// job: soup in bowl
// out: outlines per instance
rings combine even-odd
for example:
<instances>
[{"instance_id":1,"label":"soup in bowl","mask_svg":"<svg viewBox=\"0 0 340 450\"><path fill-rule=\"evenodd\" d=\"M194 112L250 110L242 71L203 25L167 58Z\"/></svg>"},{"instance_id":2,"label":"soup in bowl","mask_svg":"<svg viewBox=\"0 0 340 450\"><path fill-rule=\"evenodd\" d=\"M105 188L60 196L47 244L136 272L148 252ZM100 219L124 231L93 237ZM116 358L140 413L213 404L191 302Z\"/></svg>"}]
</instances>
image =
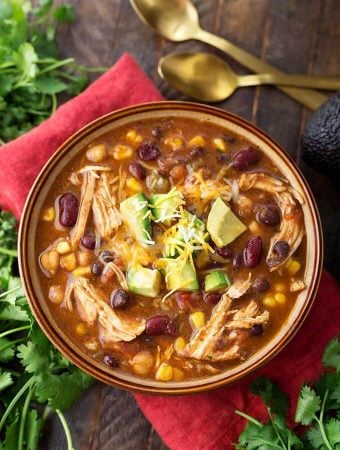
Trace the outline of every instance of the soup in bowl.
<instances>
[{"instance_id":1,"label":"soup in bowl","mask_svg":"<svg viewBox=\"0 0 340 450\"><path fill-rule=\"evenodd\" d=\"M129 108L104 116L86 127L66 141L46 165L33 187L25 208L20 231L20 267L29 301L36 318L53 343L74 363L102 381L141 392L186 393L217 387L238 379L266 362L280 350L297 331L311 306L319 282L322 246L319 217L313 199L303 178L289 158L270 138L246 121L224 111L201 105L177 102L161 102Z\"/></svg>"}]
</instances>

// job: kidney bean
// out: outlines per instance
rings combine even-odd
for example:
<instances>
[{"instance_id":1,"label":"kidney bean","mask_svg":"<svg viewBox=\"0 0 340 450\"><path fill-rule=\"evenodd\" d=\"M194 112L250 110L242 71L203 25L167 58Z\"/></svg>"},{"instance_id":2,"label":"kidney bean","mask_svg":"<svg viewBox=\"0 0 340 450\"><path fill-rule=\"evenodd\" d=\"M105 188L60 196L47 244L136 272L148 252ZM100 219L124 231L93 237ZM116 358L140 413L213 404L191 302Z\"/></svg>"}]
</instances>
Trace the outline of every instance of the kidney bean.
<instances>
[{"instance_id":1,"label":"kidney bean","mask_svg":"<svg viewBox=\"0 0 340 450\"><path fill-rule=\"evenodd\" d=\"M232 157L232 166L236 169L240 171L246 170L247 169L251 166L256 164L259 160L260 156L259 152L255 150L252 146L246 146L245 148L241 150Z\"/></svg>"},{"instance_id":2,"label":"kidney bean","mask_svg":"<svg viewBox=\"0 0 340 450\"><path fill-rule=\"evenodd\" d=\"M113 309L126 307L129 303L130 301L130 297L128 293L122 289L115 289L111 294L110 299L110 303Z\"/></svg>"},{"instance_id":3,"label":"kidney bean","mask_svg":"<svg viewBox=\"0 0 340 450\"><path fill-rule=\"evenodd\" d=\"M260 262L262 251L262 240L260 236L256 236L258 237L254 237L248 241L244 249L243 254L243 258L245 266L251 268L256 266Z\"/></svg>"},{"instance_id":4,"label":"kidney bean","mask_svg":"<svg viewBox=\"0 0 340 450\"><path fill-rule=\"evenodd\" d=\"M232 250L230 246L228 245L221 247L216 247L216 251L218 254L219 255L224 258L230 258L232 255Z\"/></svg>"},{"instance_id":5,"label":"kidney bean","mask_svg":"<svg viewBox=\"0 0 340 450\"><path fill-rule=\"evenodd\" d=\"M137 149L137 152L141 160L148 161L156 159L160 156L161 153L159 149L156 145L155 143L151 142L142 142Z\"/></svg>"},{"instance_id":6,"label":"kidney bean","mask_svg":"<svg viewBox=\"0 0 340 450\"><path fill-rule=\"evenodd\" d=\"M62 195L59 199L59 221L62 226L67 227L73 227L77 220L78 215L79 203L77 197L72 193L69 192Z\"/></svg>"},{"instance_id":7,"label":"kidney bean","mask_svg":"<svg viewBox=\"0 0 340 450\"><path fill-rule=\"evenodd\" d=\"M114 256L112 252L107 250L105 250L100 253L99 258L102 262L106 263L113 262L114 260Z\"/></svg>"},{"instance_id":8,"label":"kidney bean","mask_svg":"<svg viewBox=\"0 0 340 450\"><path fill-rule=\"evenodd\" d=\"M105 355L103 359L103 361L107 366L112 367L118 367L119 363L117 359L114 357L110 355Z\"/></svg>"},{"instance_id":9,"label":"kidney bean","mask_svg":"<svg viewBox=\"0 0 340 450\"><path fill-rule=\"evenodd\" d=\"M255 324L251 327L250 332L253 336L258 336L262 334L264 330L262 324Z\"/></svg>"},{"instance_id":10,"label":"kidney bean","mask_svg":"<svg viewBox=\"0 0 340 450\"><path fill-rule=\"evenodd\" d=\"M92 273L96 276L100 276L102 274L104 267L105 266L101 263L100 262L93 264L92 269Z\"/></svg>"},{"instance_id":11,"label":"kidney bean","mask_svg":"<svg viewBox=\"0 0 340 450\"><path fill-rule=\"evenodd\" d=\"M149 317L146 322L145 334L149 336L154 336L158 335L167 334L173 336L177 334L177 328L174 322L169 316L165 315L154 315L156 316Z\"/></svg>"},{"instance_id":12,"label":"kidney bean","mask_svg":"<svg viewBox=\"0 0 340 450\"><path fill-rule=\"evenodd\" d=\"M243 263L243 255L240 251L240 253L238 253L234 256L232 264L235 269L236 267L236 269L241 267Z\"/></svg>"},{"instance_id":13,"label":"kidney bean","mask_svg":"<svg viewBox=\"0 0 340 450\"><path fill-rule=\"evenodd\" d=\"M187 170L185 166L185 165L180 164L175 166L170 170L170 177L176 181L180 182L184 181L187 175Z\"/></svg>"},{"instance_id":14,"label":"kidney bean","mask_svg":"<svg viewBox=\"0 0 340 450\"><path fill-rule=\"evenodd\" d=\"M81 240L81 242L82 246L90 250L94 250L96 245L96 238L94 235L88 234L89 235L84 235Z\"/></svg>"},{"instance_id":15,"label":"kidney bean","mask_svg":"<svg viewBox=\"0 0 340 450\"><path fill-rule=\"evenodd\" d=\"M261 223L268 226L275 226L279 224L280 222L280 214L278 210L275 206L266 206L261 209L256 215L256 220Z\"/></svg>"},{"instance_id":16,"label":"kidney bean","mask_svg":"<svg viewBox=\"0 0 340 450\"><path fill-rule=\"evenodd\" d=\"M260 293L267 291L269 289L270 285L267 279L262 276L261 276L257 278L256 278L253 283L252 286L254 290Z\"/></svg>"},{"instance_id":17,"label":"kidney bean","mask_svg":"<svg viewBox=\"0 0 340 450\"><path fill-rule=\"evenodd\" d=\"M221 298L221 294L217 293L209 293L204 296L204 302L207 303L214 305L216 305L219 301Z\"/></svg>"},{"instance_id":18,"label":"kidney bean","mask_svg":"<svg viewBox=\"0 0 340 450\"><path fill-rule=\"evenodd\" d=\"M131 174L135 177L140 179L143 180L145 179L147 174L145 168L137 161L135 161L129 165L129 170Z\"/></svg>"},{"instance_id":19,"label":"kidney bean","mask_svg":"<svg viewBox=\"0 0 340 450\"><path fill-rule=\"evenodd\" d=\"M191 294L187 292L178 292L175 294L175 298L177 302L179 309L182 310L187 311L191 309Z\"/></svg>"}]
</instances>

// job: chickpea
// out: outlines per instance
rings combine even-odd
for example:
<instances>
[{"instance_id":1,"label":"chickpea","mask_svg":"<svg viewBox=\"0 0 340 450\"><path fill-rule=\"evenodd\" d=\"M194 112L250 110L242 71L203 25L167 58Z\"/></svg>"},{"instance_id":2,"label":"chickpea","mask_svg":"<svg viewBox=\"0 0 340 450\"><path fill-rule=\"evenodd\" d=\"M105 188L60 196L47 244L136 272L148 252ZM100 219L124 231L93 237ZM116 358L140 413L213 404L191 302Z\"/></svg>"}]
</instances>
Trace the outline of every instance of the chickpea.
<instances>
[{"instance_id":1,"label":"chickpea","mask_svg":"<svg viewBox=\"0 0 340 450\"><path fill-rule=\"evenodd\" d=\"M51 274L51 275L55 275L58 269L59 265L60 258L59 253L55 250L50 250L42 255L40 259L40 262L43 268Z\"/></svg>"},{"instance_id":2,"label":"chickpea","mask_svg":"<svg viewBox=\"0 0 340 450\"><path fill-rule=\"evenodd\" d=\"M104 144L99 144L91 147L87 150L86 155L87 159L93 162L100 162L106 159L107 157L107 151Z\"/></svg>"},{"instance_id":3,"label":"chickpea","mask_svg":"<svg viewBox=\"0 0 340 450\"><path fill-rule=\"evenodd\" d=\"M49 290L49 294L48 296L50 301L58 304L62 302L64 298L64 293L62 287L59 285L52 285Z\"/></svg>"},{"instance_id":4,"label":"chickpea","mask_svg":"<svg viewBox=\"0 0 340 450\"><path fill-rule=\"evenodd\" d=\"M152 370L154 365L154 359L152 355L149 351L141 351L136 354L132 360L132 363L134 371L139 375L147 376Z\"/></svg>"}]
</instances>

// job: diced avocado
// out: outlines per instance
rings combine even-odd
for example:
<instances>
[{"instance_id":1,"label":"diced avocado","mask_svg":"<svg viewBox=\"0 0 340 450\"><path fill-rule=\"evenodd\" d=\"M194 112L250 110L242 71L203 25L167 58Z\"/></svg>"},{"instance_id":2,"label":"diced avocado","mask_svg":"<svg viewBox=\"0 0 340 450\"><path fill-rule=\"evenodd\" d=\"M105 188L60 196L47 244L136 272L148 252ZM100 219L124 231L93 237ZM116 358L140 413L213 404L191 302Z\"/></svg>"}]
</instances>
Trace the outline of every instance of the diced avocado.
<instances>
[{"instance_id":1,"label":"diced avocado","mask_svg":"<svg viewBox=\"0 0 340 450\"><path fill-rule=\"evenodd\" d=\"M198 290L199 287L195 269L188 260L185 264L177 259L164 258L162 260L162 264L164 268L164 272L166 283L167 288L169 291L174 290L189 291L193 291Z\"/></svg>"},{"instance_id":2,"label":"diced avocado","mask_svg":"<svg viewBox=\"0 0 340 450\"><path fill-rule=\"evenodd\" d=\"M145 246L154 244L151 236L152 232L150 216L150 212L148 208L148 201L143 193L139 193L132 196L121 202L120 207L120 211L123 217L123 220L135 236L136 240Z\"/></svg>"},{"instance_id":3,"label":"diced avocado","mask_svg":"<svg viewBox=\"0 0 340 450\"><path fill-rule=\"evenodd\" d=\"M204 288L206 292L210 292L225 288L230 286L230 281L226 273L221 271L213 271L206 275L205 278Z\"/></svg>"},{"instance_id":4,"label":"diced avocado","mask_svg":"<svg viewBox=\"0 0 340 450\"><path fill-rule=\"evenodd\" d=\"M247 228L233 213L220 197L218 197L213 204L207 220L207 229L209 232L214 243L219 247L225 246L236 239L240 235L244 232Z\"/></svg>"},{"instance_id":5,"label":"diced avocado","mask_svg":"<svg viewBox=\"0 0 340 450\"><path fill-rule=\"evenodd\" d=\"M127 273L127 283L130 291L148 297L155 297L159 295L161 284L161 276L160 272L156 269L150 269L142 267L138 267L129 269Z\"/></svg>"},{"instance_id":6,"label":"diced avocado","mask_svg":"<svg viewBox=\"0 0 340 450\"><path fill-rule=\"evenodd\" d=\"M183 202L181 193L174 187L171 191L166 194L156 194L152 195L149 199L149 204L151 205L152 213L153 217L156 222L161 222L169 226L172 220L179 217L179 207Z\"/></svg>"}]
</instances>

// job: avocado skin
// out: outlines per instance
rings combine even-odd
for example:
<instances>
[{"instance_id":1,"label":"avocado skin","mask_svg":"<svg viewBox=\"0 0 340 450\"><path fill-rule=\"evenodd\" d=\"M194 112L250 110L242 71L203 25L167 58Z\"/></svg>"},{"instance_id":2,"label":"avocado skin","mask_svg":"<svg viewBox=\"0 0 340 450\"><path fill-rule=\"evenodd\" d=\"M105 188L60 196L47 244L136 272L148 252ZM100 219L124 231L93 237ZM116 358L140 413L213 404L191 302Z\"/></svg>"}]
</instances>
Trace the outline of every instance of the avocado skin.
<instances>
[{"instance_id":1,"label":"avocado skin","mask_svg":"<svg viewBox=\"0 0 340 450\"><path fill-rule=\"evenodd\" d=\"M302 147L302 158L307 164L316 170L328 174L339 173L340 169L340 90L335 94L315 112L307 124L305 128L301 143Z\"/></svg>"}]
</instances>

